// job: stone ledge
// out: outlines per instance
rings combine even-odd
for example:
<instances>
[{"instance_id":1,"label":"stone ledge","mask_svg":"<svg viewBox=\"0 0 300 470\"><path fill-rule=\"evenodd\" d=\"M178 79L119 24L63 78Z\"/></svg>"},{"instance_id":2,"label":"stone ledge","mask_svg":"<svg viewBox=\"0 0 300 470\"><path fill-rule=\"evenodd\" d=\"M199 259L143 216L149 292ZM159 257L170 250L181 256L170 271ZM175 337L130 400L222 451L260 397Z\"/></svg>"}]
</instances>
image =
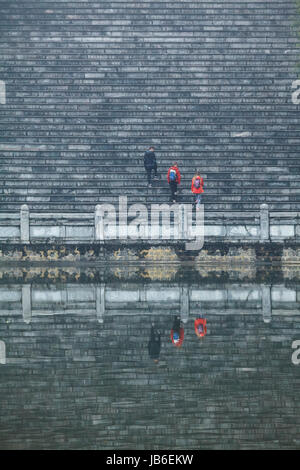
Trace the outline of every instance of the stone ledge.
<instances>
[{"instance_id":1,"label":"stone ledge","mask_svg":"<svg viewBox=\"0 0 300 470\"><path fill-rule=\"evenodd\" d=\"M186 251L184 243L175 241L172 243L168 241L155 243L143 242L121 243L116 241L101 243L57 243L49 241L33 243L29 245L17 243L13 244L5 243L0 243L0 263L21 262L51 262L56 261L94 263L105 262L121 263L127 262L140 263L155 263L159 265L171 263L179 264L186 260L198 264L227 264L250 264L269 262L273 263L300 264L300 243L290 242L264 242L252 240L248 241L219 240L221 241L206 241L202 249L194 251Z\"/></svg>"}]
</instances>

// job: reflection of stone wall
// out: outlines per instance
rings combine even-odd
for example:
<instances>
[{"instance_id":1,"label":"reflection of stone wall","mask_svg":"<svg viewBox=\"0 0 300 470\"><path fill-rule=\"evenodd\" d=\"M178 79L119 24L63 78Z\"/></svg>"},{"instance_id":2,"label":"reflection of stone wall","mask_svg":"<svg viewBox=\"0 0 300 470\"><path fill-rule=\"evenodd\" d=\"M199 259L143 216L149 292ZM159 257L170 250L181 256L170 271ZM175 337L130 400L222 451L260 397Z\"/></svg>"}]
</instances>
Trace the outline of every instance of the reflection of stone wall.
<instances>
[{"instance_id":1,"label":"reflection of stone wall","mask_svg":"<svg viewBox=\"0 0 300 470\"><path fill-rule=\"evenodd\" d=\"M142 263L128 264L120 262L120 263L101 264L96 266L92 264L87 265L79 264L66 265L50 264L40 266L36 265L0 265L0 284L15 283L42 283L49 282L53 284L61 282L80 283L122 282L147 283L153 281L164 283L173 282L185 283L198 282L222 284L227 282L256 283L264 283L271 284L275 282L279 284L286 282L297 282L300 278L300 271L298 267L292 264L281 265L231 264L224 263L216 264L180 264Z\"/></svg>"},{"instance_id":2,"label":"reflection of stone wall","mask_svg":"<svg viewBox=\"0 0 300 470\"><path fill-rule=\"evenodd\" d=\"M81 315L71 316L37 316L30 325L6 315L0 319L0 338L7 343L7 365L1 365L0 384L1 419L0 448L69 449L184 449L223 448L297 448L300 422L299 388L300 368L291 364L292 340L299 337L300 317L275 317L271 324L265 324L258 315L207 315L208 335L201 341L195 336L192 317L185 326L185 339L181 350L174 349L169 337L172 321L172 314L157 316L154 311L142 316L113 316L99 326L95 317ZM147 349L150 325L155 319L162 333L161 361L157 368L149 359Z\"/></svg>"},{"instance_id":3,"label":"reflection of stone wall","mask_svg":"<svg viewBox=\"0 0 300 470\"><path fill-rule=\"evenodd\" d=\"M6 365L6 349L5 342L1 340L0 341L0 364L4 365L5 363Z\"/></svg>"}]
</instances>

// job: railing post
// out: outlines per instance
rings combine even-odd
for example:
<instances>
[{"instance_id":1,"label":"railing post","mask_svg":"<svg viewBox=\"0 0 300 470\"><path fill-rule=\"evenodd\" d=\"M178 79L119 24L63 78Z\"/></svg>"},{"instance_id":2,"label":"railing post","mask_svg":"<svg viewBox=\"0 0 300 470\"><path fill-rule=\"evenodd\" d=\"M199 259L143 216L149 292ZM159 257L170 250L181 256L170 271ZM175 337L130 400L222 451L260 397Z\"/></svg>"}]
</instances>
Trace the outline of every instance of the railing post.
<instances>
[{"instance_id":1,"label":"railing post","mask_svg":"<svg viewBox=\"0 0 300 470\"><path fill-rule=\"evenodd\" d=\"M1 364L5 365L6 363L6 347L5 342L1 340L0 343L0 364Z\"/></svg>"},{"instance_id":2,"label":"railing post","mask_svg":"<svg viewBox=\"0 0 300 470\"><path fill-rule=\"evenodd\" d=\"M189 287L187 286L182 286L180 290L180 316L181 320L183 323L187 323L188 322L189 314Z\"/></svg>"},{"instance_id":3,"label":"railing post","mask_svg":"<svg viewBox=\"0 0 300 470\"><path fill-rule=\"evenodd\" d=\"M96 286L96 312L97 318L99 323L103 323L104 319L105 309L105 285L101 284L103 285Z\"/></svg>"},{"instance_id":4,"label":"railing post","mask_svg":"<svg viewBox=\"0 0 300 470\"><path fill-rule=\"evenodd\" d=\"M97 204L95 210L95 240L104 240L104 228L103 217L103 213L101 205Z\"/></svg>"},{"instance_id":5,"label":"railing post","mask_svg":"<svg viewBox=\"0 0 300 470\"><path fill-rule=\"evenodd\" d=\"M31 285L23 285L22 288L22 305L23 319L25 323L30 323L31 321L32 314L31 289Z\"/></svg>"},{"instance_id":6,"label":"railing post","mask_svg":"<svg viewBox=\"0 0 300 470\"><path fill-rule=\"evenodd\" d=\"M269 286L263 286L261 287L262 291L262 308L263 320L266 324L271 322L272 314L272 310L271 291L271 287Z\"/></svg>"},{"instance_id":7,"label":"railing post","mask_svg":"<svg viewBox=\"0 0 300 470\"><path fill-rule=\"evenodd\" d=\"M21 242L25 243L29 243L30 241L30 229L29 214L29 210L28 206L25 204L21 206L20 215L20 232Z\"/></svg>"},{"instance_id":8,"label":"railing post","mask_svg":"<svg viewBox=\"0 0 300 470\"><path fill-rule=\"evenodd\" d=\"M260 207L260 240L269 240L270 236L270 232L269 213L269 206L266 204L261 204Z\"/></svg>"}]
</instances>

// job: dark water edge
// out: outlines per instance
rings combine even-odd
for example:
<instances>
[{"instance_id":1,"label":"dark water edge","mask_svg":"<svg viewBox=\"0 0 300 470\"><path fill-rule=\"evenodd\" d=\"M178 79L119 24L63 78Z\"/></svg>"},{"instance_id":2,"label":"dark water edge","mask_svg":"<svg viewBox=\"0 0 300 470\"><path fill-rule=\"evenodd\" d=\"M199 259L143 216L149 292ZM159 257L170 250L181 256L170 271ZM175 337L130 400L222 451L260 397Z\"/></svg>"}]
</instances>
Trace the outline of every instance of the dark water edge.
<instances>
[{"instance_id":1,"label":"dark water edge","mask_svg":"<svg viewBox=\"0 0 300 470\"><path fill-rule=\"evenodd\" d=\"M0 449L147 449L151 450L204 449L298 449L300 445L300 407L299 402L300 366L292 362L293 342L300 339L300 291L299 266L202 266L176 265L62 266L22 266L0 266L0 339L5 345L5 364L0 364ZM152 322L160 329L162 342L159 364L155 364L149 357L147 346ZM174 315L179 315L184 321L184 342L180 349L174 347L170 338ZM207 334L201 341L194 332L194 320L199 314L207 319Z\"/></svg>"}]
</instances>

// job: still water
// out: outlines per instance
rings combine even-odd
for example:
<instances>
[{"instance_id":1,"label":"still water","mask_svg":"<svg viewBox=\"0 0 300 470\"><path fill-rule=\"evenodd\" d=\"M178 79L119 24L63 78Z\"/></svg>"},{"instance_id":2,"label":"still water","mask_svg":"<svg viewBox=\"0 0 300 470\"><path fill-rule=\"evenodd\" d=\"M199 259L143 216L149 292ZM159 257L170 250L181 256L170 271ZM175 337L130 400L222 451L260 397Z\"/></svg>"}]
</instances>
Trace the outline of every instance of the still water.
<instances>
[{"instance_id":1,"label":"still water","mask_svg":"<svg viewBox=\"0 0 300 470\"><path fill-rule=\"evenodd\" d=\"M18 267L0 267L0 449L172 449L295 449L300 447L300 366L292 361L293 343L300 338L300 268L243 267L217 268L180 266L146 267L127 266L97 267ZM160 334L159 362L149 356L148 346L152 323ZM180 347L172 342L171 332L176 316L181 323L183 341ZM207 334L200 339L195 332L194 323L197 316L207 320Z\"/></svg>"}]
</instances>

